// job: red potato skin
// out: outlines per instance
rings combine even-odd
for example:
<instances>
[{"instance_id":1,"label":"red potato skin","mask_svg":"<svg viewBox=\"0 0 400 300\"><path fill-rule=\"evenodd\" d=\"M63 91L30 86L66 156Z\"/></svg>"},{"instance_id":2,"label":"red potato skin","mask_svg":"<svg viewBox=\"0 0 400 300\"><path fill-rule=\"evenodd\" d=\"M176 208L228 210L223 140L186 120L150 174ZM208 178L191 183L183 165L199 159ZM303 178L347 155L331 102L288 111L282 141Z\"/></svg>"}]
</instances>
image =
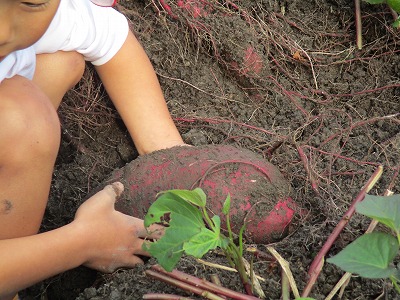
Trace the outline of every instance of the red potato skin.
<instances>
[{"instance_id":1,"label":"red potato skin","mask_svg":"<svg viewBox=\"0 0 400 300\"><path fill-rule=\"evenodd\" d=\"M173 20L179 20L188 27L197 38L203 39L204 44L209 45L213 55L217 61L226 67L233 75L245 80L257 79L263 76L263 71L268 69L264 62L266 58L262 56L262 49L252 46L258 42L257 35L252 31L247 29L255 25L247 15L232 2L226 4L226 9L212 1L206 0L157 0L161 6ZM230 17L238 13L242 14L242 25L243 33L246 39L225 42L212 28L216 25L209 22L210 19L219 20Z\"/></svg>"},{"instance_id":2,"label":"red potato skin","mask_svg":"<svg viewBox=\"0 0 400 300\"><path fill-rule=\"evenodd\" d=\"M234 232L238 233L242 225L246 222L245 238L249 242L264 244L276 241L284 237L298 208L290 196L290 185L283 177L277 168L258 155L250 151L226 145L208 145L199 147L183 146L158 151L139 157L122 168L115 171L105 184L115 181L121 181L125 186L125 191L116 204L116 209L126 214L143 218L159 192L171 189L192 189L196 187L201 187L207 195L207 206L213 213L221 216L223 229L226 223L220 210L229 192L231 196L231 224Z\"/></svg>"}]
</instances>

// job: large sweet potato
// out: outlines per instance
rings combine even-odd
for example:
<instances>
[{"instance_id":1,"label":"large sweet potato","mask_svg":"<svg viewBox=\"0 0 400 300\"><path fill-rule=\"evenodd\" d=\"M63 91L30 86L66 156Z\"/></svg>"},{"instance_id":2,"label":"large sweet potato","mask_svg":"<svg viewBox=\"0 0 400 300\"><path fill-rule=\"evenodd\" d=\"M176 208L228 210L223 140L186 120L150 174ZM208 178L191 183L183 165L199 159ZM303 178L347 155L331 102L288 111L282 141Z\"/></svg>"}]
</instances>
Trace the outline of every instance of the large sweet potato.
<instances>
[{"instance_id":1,"label":"large sweet potato","mask_svg":"<svg viewBox=\"0 0 400 300\"><path fill-rule=\"evenodd\" d=\"M250 151L225 145L209 145L207 146L195 147L183 146L159 151L139 157L122 168L115 171L107 182L120 181L125 185L125 191L122 196L117 202L116 208L123 213L142 218L151 204L156 198L157 193L170 189L191 189L200 186L205 192L208 199L208 208L213 212L221 216L221 209L228 192L231 196L231 221L234 232L238 232L243 223L247 222L247 228L245 234L247 240L256 243L267 243L277 240L283 236L294 215L296 208L290 196L290 185L283 177L277 168L259 156Z\"/></svg>"}]
</instances>

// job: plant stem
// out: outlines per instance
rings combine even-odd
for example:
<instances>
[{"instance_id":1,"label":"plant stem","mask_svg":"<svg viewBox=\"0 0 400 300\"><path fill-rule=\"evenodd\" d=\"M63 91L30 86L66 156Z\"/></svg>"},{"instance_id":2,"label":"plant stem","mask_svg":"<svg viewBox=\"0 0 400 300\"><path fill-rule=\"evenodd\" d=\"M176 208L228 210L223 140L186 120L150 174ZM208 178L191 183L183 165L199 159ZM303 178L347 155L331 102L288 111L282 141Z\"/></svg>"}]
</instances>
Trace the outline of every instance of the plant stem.
<instances>
[{"instance_id":1,"label":"plant stem","mask_svg":"<svg viewBox=\"0 0 400 300\"><path fill-rule=\"evenodd\" d=\"M269 254L258 249L254 247L249 247L245 250L251 253L257 257L263 259L267 261L276 261L276 258L271 254Z\"/></svg>"},{"instance_id":2,"label":"plant stem","mask_svg":"<svg viewBox=\"0 0 400 300\"><path fill-rule=\"evenodd\" d=\"M348 272L346 272L332 290L328 295L325 300L331 300L339 289L343 286L348 284L349 281L352 275L352 273ZM363 234L367 234L373 232L375 228L378 224L379 223L377 220L373 219L372 220L365 233ZM389 196L393 195L393 193L389 188L385 190L384 196Z\"/></svg>"},{"instance_id":3,"label":"plant stem","mask_svg":"<svg viewBox=\"0 0 400 300\"><path fill-rule=\"evenodd\" d=\"M392 282L392 283L395 288L398 294L399 293L400 295L400 288L398 284L397 283L397 278L393 276L390 277L390 278Z\"/></svg>"},{"instance_id":4,"label":"plant stem","mask_svg":"<svg viewBox=\"0 0 400 300\"><path fill-rule=\"evenodd\" d=\"M168 294L148 293L150 294L147 294L143 295L143 299L150 300L192 300L192 298L190 298L178 295Z\"/></svg>"},{"instance_id":5,"label":"plant stem","mask_svg":"<svg viewBox=\"0 0 400 300\"><path fill-rule=\"evenodd\" d=\"M253 294L262 299L265 299L266 297L264 292L262 288L259 280L255 273L252 265L252 261L249 263L246 259L242 257L241 259L243 263L245 269L248 275L249 273L250 275L250 281L253 292Z\"/></svg>"},{"instance_id":6,"label":"plant stem","mask_svg":"<svg viewBox=\"0 0 400 300\"><path fill-rule=\"evenodd\" d=\"M232 242L233 240L233 235L230 222L230 215L229 211L226 215L226 225L228 232L229 238ZM240 240L239 241L240 243Z\"/></svg>"},{"instance_id":7,"label":"plant stem","mask_svg":"<svg viewBox=\"0 0 400 300\"><path fill-rule=\"evenodd\" d=\"M229 235L229 242L228 246L225 250L225 255L231 264L233 259L234 266L238 272L243 284L247 294L253 295L253 287L252 285L253 281L252 279L249 281L244 264L242 257L243 255L243 232L246 226L244 224L241 228L239 234L239 247L237 247L233 240L233 235L230 222L230 217L229 211L225 214L226 218L227 227ZM250 270L250 276L252 276L252 270Z\"/></svg>"},{"instance_id":8,"label":"plant stem","mask_svg":"<svg viewBox=\"0 0 400 300\"><path fill-rule=\"evenodd\" d=\"M247 294L253 296L253 292L252 285L247 275L242 259L242 257L238 248L233 242L234 241L230 241L229 245L226 251L226 256L231 258L233 261L241 279L244 288Z\"/></svg>"},{"instance_id":9,"label":"plant stem","mask_svg":"<svg viewBox=\"0 0 400 300\"><path fill-rule=\"evenodd\" d=\"M224 298L220 297L217 295L211 292L185 282L181 281L178 279L167 276L164 274L151 270L147 270L145 271L146 275L150 276L164 282L182 289L195 294L205 297L206 299L215 300L224 300Z\"/></svg>"},{"instance_id":10,"label":"plant stem","mask_svg":"<svg viewBox=\"0 0 400 300\"><path fill-rule=\"evenodd\" d=\"M246 224L244 224L241 228L239 232L239 250L240 256L243 256L243 234L246 227Z\"/></svg>"},{"instance_id":11,"label":"plant stem","mask_svg":"<svg viewBox=\"0 0 400 300\"><path fill-rule=\"evenodd\" d=\"M368 193L380 177L383 171L383 167L379 166L372 175L360 192L356 198L354 199L349 208L332 232L323 246L317 255L314 259L311 265L308 273L310 277L304 290L301 297L308 297L309 294L318 277L323 265L324 258L326 254L329 250L343 229L347 224L354 213L356 204L362 201L367 193Z\"/></svg>"},{"instance_id":12,"label":"plant stem","mask_svg":"<svg viewBox=\"0 0 400 300\"><path fill-rule=\"evenodd\" d=\"M360 51L361 50L363 46L362 35L362 26L361 17L360 0L354 0L355 8L355 18L356 36L356 41L357 47Z\"/></svg>"},{"instance_id":13,"label":"plant stem","mask_svg":"<svg viewBox=\"0 0 400 300\"><path fill-rule=\"evenodd\" d=\"M173 283L170 284L180 287L182 287L175 284L177 283L185 284L185 287L190 288L190 291L193 292L192 288L198 289L202 292L206 291L211 292L218 295L219 299L224 299L220 296L225 296L237 300L259 300L259 298L252 296L239 293L224 287L219 286L208 281L203 279L200 279L196 277L174 269L171 273L166 271L158 265L155 265L151 267L154 270L147 270L146 273L148 275L163 281L167 278L172 279ZM203 294L197 294L203 296Z\"/></svg>"},{"instance_id":14,"label":"plant stem","mask_svg":"<svg viewBox=\"0 0 400 300\"><path fill-rule=\"evenodd\" d=\"M205 207L202 207L202 211L203 217L205 220L210 229L214 232L215 232L215 225L214 223L210 218Z\"/></svg>"},{"instance_id":15,"label":"plant stem","mask_svg":"<svg viewBox=\"0 0 400 300\"><path fill-rule=\"evenodd\" d=\"M399 16L397 12L395 11L390 7L389 8L391 13L394 20L395 22L399 17Z\"/></svg>"}]
</instances>

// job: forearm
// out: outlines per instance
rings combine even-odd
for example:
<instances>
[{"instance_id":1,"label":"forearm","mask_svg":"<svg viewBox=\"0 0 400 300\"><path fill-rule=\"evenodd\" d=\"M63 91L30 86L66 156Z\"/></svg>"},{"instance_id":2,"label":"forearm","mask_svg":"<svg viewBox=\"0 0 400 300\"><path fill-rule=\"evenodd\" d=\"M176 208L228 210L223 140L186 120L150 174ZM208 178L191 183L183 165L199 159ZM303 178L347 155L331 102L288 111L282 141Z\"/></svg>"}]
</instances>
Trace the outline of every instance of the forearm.
<instances>
[{"instance_id":1,"label":"forearm","mask_svg":"<svg viewBox=\"0 0 400 300\"><path fill-rule=\"evenodd\" d=\"M141 46L132 33L129 33L128 37L121 49L110 61L103 65L96 68L109 95L120 114L131 135L134 142L140 154L144 154L157 150L183 144L181 137L170 115L161 90L158 80L151 64L146 54Z\"/></svg>"},{"instance_id":2,"label":"forearm","mask_svg":"<svg viewBox=\"0 0 400 300\"><path fill-rule=\"evenodd\" d=\"M32 236L5 240L0 240L0 300L5 299L12 296L20 290L40 281L67 270L78 266L84 263L85 238L81 237L78 227L72 223L58 229L48 232Z\"/></svg>"}]
</instances>

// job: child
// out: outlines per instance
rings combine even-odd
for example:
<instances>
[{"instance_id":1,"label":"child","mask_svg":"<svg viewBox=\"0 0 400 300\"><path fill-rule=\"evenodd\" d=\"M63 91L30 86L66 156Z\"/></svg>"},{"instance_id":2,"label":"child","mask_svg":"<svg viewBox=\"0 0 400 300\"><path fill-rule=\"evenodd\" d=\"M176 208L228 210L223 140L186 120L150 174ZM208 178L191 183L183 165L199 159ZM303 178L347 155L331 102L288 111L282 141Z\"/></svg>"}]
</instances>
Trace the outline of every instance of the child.
<instances>
[{"instance_id":1,"label":"child","mask_svg":"<svg viewBox=\"0 0 400 300\"><path fill-rule=\"evenodd\" d=\"M129 30L127 20L113 8L96 6L87 0L0 0L0 208L0 300L12 299L18 291L43 279L82 264L103 271L110 272L121 266L132 266L142 261L136 256L145 254L141 249L143 238L147 237L142 220L124 215L113 210L114 198L121 193L123 188L120 182L108 187L91 198L80 207L73 222L61 228L41 234L37 234L45 210L54 165L60 141L60 128L56 111L65 93L78 82L84 72L84 59L93 63L109 95L123 119L140 154L145 154L160 149L184 144L170 116L154 71L145 53L137 40ZM150 238L158 238L155 232Z\"/></svg>"},{"instance_id":2,"label":"child","mask_svg":"<svg viewBox=\"0 0 400 300\"><path fill-rule=\"evenodd\" d=\"M273 170L260 159L238 150L216 147L212 148L176 147L184 144L168 112L157 78L148 58L137 40L129 30L126 18L110 7L100 7L115 0L96 0L97 6L88 0L0 0L0 271L0 300L11 299L19 290L45 278L82 264L107 273L123 266L129 267L142 262L137 255L147 255L142 249L143 238L159 238L163 228L154 227L147 233L140 219L128 216L114 210L115 197L121 194L123 187L119 182L110 185L87 201L78 209L75 220L64 227L41 234L37 234L46 206L54 164L60 141L60 127L56 111L66 91L76 84L82 76L86 60L93 63L106 89L127 127L139 153L145 161L138 170L128 169L126 174L129 178L146 179L149 173L143 171L148 165L167 152L174 155L176 164L163 164L161 170L167 174L179 165L179 174L170 180L161 179L163 174L158 171L147 186L153 192L178 187L181 183L190 184L186 174L204 176L206 169L203 162L226 163L237 158L257 168L235 168L231 178L224 172L211 172L224 179L216 186L225 192L229 182L231 195L255 194L252 189L258 190L257 179L253 177L263 169L260 180L266 180L280 190L276 195L271 195L263 214L253 218L250 213L259 211L261 201L256 197L240 197L235 201L236 217L241 216L242 220L240 227L249 215L254 226L248 225L248 236L261 240L268 232L272 236L282 236L291 220L294 210L287 205L292 203L288 196L290 185L282 180L277 170ZM143 197L138 197L131 185L128 193L135 209L139 202L145 208L153 201L148 193ZM209 202L213 208L221 207L221 201L215 196ZM166 147L171 150L153 152ZM243 178L238 185L238 177Z\"/></svg>"}]
</instances>

